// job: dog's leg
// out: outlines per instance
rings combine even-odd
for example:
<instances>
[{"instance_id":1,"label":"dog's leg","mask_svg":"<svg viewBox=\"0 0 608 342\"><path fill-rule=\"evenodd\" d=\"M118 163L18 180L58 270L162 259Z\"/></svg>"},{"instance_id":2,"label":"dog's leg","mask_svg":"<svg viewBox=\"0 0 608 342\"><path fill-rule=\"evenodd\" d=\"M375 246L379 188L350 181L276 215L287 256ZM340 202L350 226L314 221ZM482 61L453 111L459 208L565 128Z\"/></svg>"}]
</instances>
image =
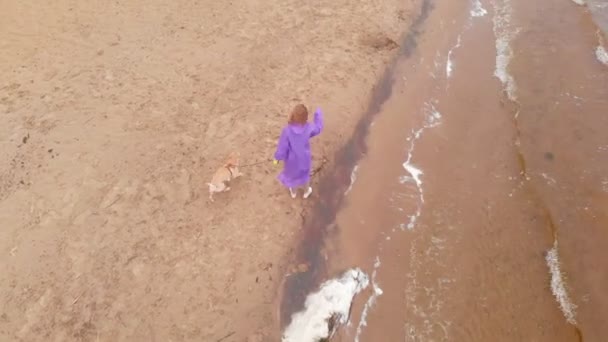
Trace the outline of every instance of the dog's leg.
<instances>
[{"instance_id":1,"label":"dog's leg","mask_svg":"<svg viewBox=\"0 0 608 342\"><path fill-rule=\"evenodd\" d=\"M206 184L209 186L209 199L212 203L213 201L214 203L213 194L215 191L215 186L213 184L209 183Z\"/></svg>"}]
</instances>

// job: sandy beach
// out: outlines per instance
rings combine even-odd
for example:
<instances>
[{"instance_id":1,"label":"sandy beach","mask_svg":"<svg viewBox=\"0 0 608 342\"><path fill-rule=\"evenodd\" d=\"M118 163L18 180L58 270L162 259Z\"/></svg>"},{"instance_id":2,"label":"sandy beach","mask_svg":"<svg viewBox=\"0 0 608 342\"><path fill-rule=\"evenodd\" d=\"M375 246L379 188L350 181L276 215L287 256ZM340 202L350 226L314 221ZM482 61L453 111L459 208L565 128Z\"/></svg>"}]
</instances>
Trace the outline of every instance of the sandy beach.
<instances>
[{"instance_id":1,"label":"sandy beach","mask_svg":"<svg viewBox=\"0 0 608 342\"><path fill-rule=\"evenodd\" d=\"M0 30L0 341L113 341L296 342L361 342L492 341L603 342L608 334L608 274L604 265L608 240L608 118L608 10L600 0L567 0L373 1L246 2L170 1L89 2L61 0L43 4L5 0ZM301 102L325 112L325 131L313 141L313 197L292 200L275 178L280 169L269 162L290 108ZM232 190L208 201L207 181L232 151L240 152L245 176L231 184Z\"/></svg>"},{"instance_id":2,"label":"sandy beach","mask_svg":"<svg viewBox=\"0 0 608 342\"><path fill-rule=\"evenodd\" d=\"M208 202L206 184L231 151L240 151L243 165L270 159L289 110L298 102L325 110L327 130L313 143L315 179L329 168L333 154L350 135L367 104L373 87L419 7L418 2L374 1L363 3L348 1L271 2L157 1L97 2L63 0L45 3L4 1L0 29L0 160L0 341L275 341L279 339L278 296L284 277L299 270L290 260L300 234L305 201L292 201L274 179L279 170L268 162L242 169L246 176L234 183L229 193L219 195L213 204Z\"/></svg>"}]
</instances>

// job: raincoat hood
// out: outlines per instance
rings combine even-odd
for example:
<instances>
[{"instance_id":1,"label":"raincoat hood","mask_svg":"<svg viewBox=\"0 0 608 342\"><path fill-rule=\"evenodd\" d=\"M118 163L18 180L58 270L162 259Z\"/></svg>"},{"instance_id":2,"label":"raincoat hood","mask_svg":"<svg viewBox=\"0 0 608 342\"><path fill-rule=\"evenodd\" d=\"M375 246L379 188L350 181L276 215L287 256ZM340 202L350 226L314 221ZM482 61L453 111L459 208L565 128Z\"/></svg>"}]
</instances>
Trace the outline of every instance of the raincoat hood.
<instances>
[{"instance_id":1,"label":"raincoat hood","mask_svg":"<svg viewBox=\"0 0 608 342\"><path fill-rule=\"evenodd\" d=\"M303 125L291 124L287 127L289 127L290 133L292 133L298 135L299 135L307 131L308 125Z\"/></svg>"}]
</instances>

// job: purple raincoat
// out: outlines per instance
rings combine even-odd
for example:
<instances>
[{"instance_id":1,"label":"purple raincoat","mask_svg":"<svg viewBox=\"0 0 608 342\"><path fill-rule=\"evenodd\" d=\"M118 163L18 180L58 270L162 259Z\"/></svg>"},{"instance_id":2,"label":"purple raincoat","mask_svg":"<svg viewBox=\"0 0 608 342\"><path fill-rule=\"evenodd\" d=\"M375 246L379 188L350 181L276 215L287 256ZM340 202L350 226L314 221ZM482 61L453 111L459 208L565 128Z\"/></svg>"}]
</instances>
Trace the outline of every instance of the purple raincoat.
<instances>
[{"instance_id":1,"label":"purple raincoat","mask_svg":"<svg viewBox=\"0 0 608 342\"><path fill-rule=\"evenodd\" d=\"M284 161L284 170L277 176L283 185L289 188L295 188L303 186L310 181L310 177L312 160L309 139L321 133L323 126L323 119L321 110L317 109L314 114L314 119L312 123L309 122L303 125L294 124L290 124L284 128L280 137L275 155L276 160Z\"/></svg>"}]
</instances>

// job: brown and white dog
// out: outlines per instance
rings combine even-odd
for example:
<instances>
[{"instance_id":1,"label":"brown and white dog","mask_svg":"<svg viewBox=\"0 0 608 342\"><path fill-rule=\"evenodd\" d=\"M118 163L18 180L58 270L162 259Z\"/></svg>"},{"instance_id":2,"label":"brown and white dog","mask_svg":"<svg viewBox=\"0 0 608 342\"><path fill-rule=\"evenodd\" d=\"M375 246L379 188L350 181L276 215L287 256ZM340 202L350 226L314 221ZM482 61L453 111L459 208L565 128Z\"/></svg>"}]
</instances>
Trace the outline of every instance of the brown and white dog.
<instances>
[{"instance_id":1,"label":"brown and white dog","mask_svg":"<svg viewBox=\"0 0 608 342\"><path fill-rule=\"evenodd\" d=\"M214 174L210 183L207 183L209 187L209 198L212 203L214 201L213 196L214 192L215 193L225 192L230 190L229 183L234 179L243 175L238 169L239 165L239 160L240 154L237 152L233 152L226 161L224 165L217 170Z\"/></svg>"}]
</instances>

